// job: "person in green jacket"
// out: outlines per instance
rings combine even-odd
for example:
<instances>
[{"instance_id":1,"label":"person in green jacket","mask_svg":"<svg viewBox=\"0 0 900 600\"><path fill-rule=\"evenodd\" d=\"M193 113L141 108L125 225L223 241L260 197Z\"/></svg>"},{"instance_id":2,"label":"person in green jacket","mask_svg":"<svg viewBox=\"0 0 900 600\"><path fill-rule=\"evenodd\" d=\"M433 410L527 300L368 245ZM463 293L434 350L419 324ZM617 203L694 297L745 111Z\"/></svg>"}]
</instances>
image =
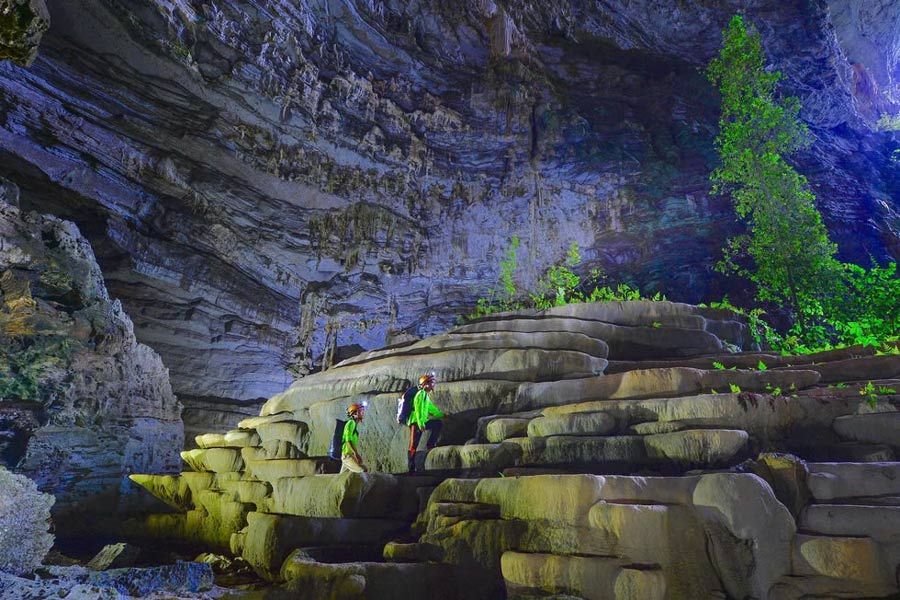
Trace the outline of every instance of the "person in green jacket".
<instances>
[{"instance_id":1,"label":"person in green jacket","mask_svg":"<svg viewBox=\"0 0 900 600\"><path fill-rule=\"evenodd\" d=\"M442 427L441 419L444 415L434 404L431 400L430 394L434 390L435 378L433 374L420 376L417 392L414 397L412 411L407 422L410 430L410 442L408 450L408 467L409 473L415 473L415 459L418 445L424 431L429 431L426 447L426 452L435 447L439 439Z\"/></svg>"},{"instance_id":2,"label":"person in green jacket","mask_svg":"<svg viewBox=\"0 0 900 600\"><path fill-rule=\"evenodd\" d=\"M342 465L340 471L342 473L346 471L358 473L369 471L363 461L359 451L358 442L359 436L358 425L363 419L365 415L365 403L361 404L354 403L349 406L347 412L348 420L344 427L342 437Z\"/></svg>"}]
</instances>

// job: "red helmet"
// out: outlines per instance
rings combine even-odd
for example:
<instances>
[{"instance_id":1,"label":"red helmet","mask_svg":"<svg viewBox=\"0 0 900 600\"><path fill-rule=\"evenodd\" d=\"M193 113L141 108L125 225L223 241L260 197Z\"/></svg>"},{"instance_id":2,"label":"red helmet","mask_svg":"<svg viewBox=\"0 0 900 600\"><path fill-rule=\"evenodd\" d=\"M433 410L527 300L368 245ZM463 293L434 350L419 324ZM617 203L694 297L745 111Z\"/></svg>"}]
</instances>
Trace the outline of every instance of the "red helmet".
<instances>
[{"instance_id":1,"label":"red helmet","mask_svg":"<svg viewBox=\"0 0 900 600\"><path fill-rule=\"evenodd\" d=\"M435 376L433 373L431 374L424 375L419 378L418 385L419 388L424 388L429 386L433 387L435 383Z\"/></svg>"}]
</instances>

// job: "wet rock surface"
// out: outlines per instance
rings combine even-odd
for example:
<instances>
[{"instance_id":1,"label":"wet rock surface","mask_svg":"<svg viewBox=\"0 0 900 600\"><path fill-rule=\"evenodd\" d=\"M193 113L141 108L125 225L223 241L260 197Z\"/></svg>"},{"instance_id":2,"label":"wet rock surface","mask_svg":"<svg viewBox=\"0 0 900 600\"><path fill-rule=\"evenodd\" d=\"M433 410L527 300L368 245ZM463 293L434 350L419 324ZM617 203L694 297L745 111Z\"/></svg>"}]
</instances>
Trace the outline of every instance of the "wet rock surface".
<instances>
[{"instance_id":1,"label":"wet rock surface","mask_svg":"<svg viewBox=\"0 0 900 600\"><path fill-rule=\"evenodd\" d=\"M299 375L410 333L421 336L443 331L495 282L511 234L522 238L519 284L524 290L575 241L582 247L582 273L599 266L613 278L688 301L719 297L728 289L708 271L734 221L727 203L707 195L718 100L697 69L717 51L721 30L735 9L727 3L467 1L450 6L437 1L251 2L49 0L53 23L31 68L0 64L0 170L27 191L26 204L77 222L93 245L110 291L135 321L137 337L163 355L193 433L230 428ZM796 161L817 192L826 221L843 254L860 262L899 255L897 191L892 134L872 132L876 119L897 109L896 0L788 2L760 0L742 5L747 19L757 25L773 65L787 75L786 90L800 96L815 144ZM25 0L9 0L0 6L26 6Z\"/></svg>"}]
</instances>

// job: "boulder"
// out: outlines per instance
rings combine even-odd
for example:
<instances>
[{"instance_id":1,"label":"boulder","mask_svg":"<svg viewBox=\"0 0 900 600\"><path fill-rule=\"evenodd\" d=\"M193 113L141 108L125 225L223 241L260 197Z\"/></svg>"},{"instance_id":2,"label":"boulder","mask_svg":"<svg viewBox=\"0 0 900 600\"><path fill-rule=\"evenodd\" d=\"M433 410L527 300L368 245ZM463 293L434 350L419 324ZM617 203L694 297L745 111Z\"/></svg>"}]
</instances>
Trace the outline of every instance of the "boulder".
<instances>
[{"instance_id":1,"label":"boulder","mask_svg":"<svg viewBox=\"0 0 900 600\"><path fill-rule=\"evenodd\" d=\"M793 571L796 575L807 577L824 577L843 582L844 589L851 588L872 596L882 596L897 592L897 585L892 572L885 568L882 554L878 546L871 538L862 537L814 536L798 534L794 544L792 559Z\"/></svg>"},{"instance_id":2,"label":"boulder","mask_svg":"<svg viewBox=\"0 0 900 600\"><path fill-rule=\"evenodd\" d=\"M755 475L726 473L701 476L694 490L692 503L702 520L710 538L710 553L712 561L728 594L733 597L751 597L765 598L778 579L790 572L792 544L797 527L791 514L777 499L767 483Z\"/></svg>"},{"instance_id":3,"label":"boulder","mask_svg":"<svg viewBox=\"0 0 900 600\"><path fill-rule=\"evenodd\" d=\"M121 542L107 545L86 564L86 567L93 570L101 571L114 568L131 567L135 566L141 554L141 549L136 546Z\"/></svg>"}]
</instances>

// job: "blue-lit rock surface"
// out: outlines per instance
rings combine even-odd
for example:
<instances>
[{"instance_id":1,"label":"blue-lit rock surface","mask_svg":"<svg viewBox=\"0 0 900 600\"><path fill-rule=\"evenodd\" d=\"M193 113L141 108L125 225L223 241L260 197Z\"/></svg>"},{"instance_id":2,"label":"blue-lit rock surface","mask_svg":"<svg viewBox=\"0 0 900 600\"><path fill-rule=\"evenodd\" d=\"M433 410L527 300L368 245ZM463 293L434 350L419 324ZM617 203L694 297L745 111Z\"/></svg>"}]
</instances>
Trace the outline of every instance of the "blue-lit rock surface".
<instances>
[{"instance_id":1,"label":"blue-lit rock surface","mask_svg":"<svg viewBox=\"0 0 900 600\"><path fill-rule=\"evenodd\" d=\"M171 472L181 466L178 452L184 440L179 405L159 355L134 339L132 323L117 300L109 296L90 246L73 223L17 208L7 201L15 198L15 189L4 181L0 198L0 417L0 464L34 479L40 490L56 497L53 513L57 535L88 532L96 536L130 510L142 508L126 475L135 472Z\"/></svg>"},{"instance_id":2,"label":"blue-lit rock surface","mask_svg":"<svg viewBox=\"0 0 900 600\"><path fill-rule=\"evenodd\" d=\"M721 30L735 8L713 0L685 3L616 0L602 3L497 1L347 1L49 0L51 26L30 69L0 64L0 170L27 191L27 205L73 220L91 241L110 291L134 320L137 339L158 351L170 369L173 387L185 405L188 433L225 430L316 365L380 346L398 330L420 336L443 331L493 285L511 234L521 237L519 284L524 289L574 241L583 249L579 272L601 267L611 278L692 302L736 294L710 270L734 221L728 203L708 195L718 100L698 69L718 51ZM897 2L887 0L790 3L759 0L741 4L748 20L761 31L766 52L786 77L786 91L800 96L814 140L796 166L809 177L841 256L859 261L900 255L894 137L873 131L877 118L897 111Z\"/></svg>"}]
</instances>

